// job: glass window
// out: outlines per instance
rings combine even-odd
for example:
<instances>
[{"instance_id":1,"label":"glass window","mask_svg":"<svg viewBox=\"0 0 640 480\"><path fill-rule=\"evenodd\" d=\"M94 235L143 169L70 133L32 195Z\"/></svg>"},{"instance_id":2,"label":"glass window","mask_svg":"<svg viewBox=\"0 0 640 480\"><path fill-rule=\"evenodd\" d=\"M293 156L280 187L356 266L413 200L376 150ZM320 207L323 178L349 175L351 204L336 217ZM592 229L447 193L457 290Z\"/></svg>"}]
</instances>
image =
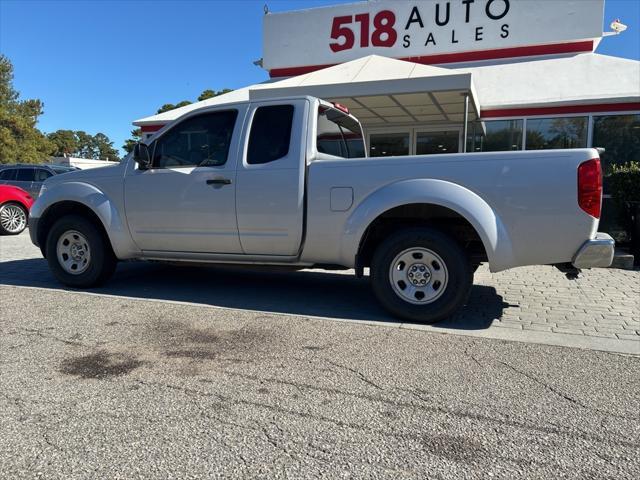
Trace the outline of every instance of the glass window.
<instances>
[{"instance_id":1,"label":"glass window","mask_svg":"<svg viewBox=\"0 0 640 480\"><path fill-rule=\"evenodd\" d=\"M34 181L34 177L35 169L33 168L19 168L18 171L16 179L18 181L30 182Z\"/></svg>"},{"instance_id":2,"label":"glass window","mask_svg":"<svg viewBox=\"0 0 640 480\"><path fill-rule=\"evenodd\" d=\"M583 148L587 146L587 123L588 117L559 117L557 118L539 118L527 119L526 146L526 150L547 149L578 148Z\"/></svg>"},{"instance_id":3,"label":"glass window","mask_svg":"<svg viewBox=\"0 0 640 480\"><path fill-rule=\"evenodd\" d=\"M38 168L40 169L36 169L35 176L35 181L42 182L53 175L52 173L45 169Z\"/></svg>"},{"instance_id":4,"label":"glass window","mask_svg":"<svg viewBox=\"0 0 640 480\"><path fill-rule=\"evenodd\" d=\"M593 135L592 146L595 148L601 147L606 149L605 153L601 155L603 162L604 170L607 171L609 166L613 164L622 164L631 161L640 161L640 114L633 114L631 115L619 115L597 116L593 116Z\"/></svg>"},{"instance_id":5,"label":"glass window","mask_svg":"<svg viewBox=\"0 0 640 480\"><path fill-rule=\"evenodd\" d=\"M459 131L439 131L437 132L420 132L417 134L416 145L416 154L419 155L432 154L455 153L459 151Z\"/></svg>"},{"instance_id":6,"label":"glass window","mask_svg":"<svg viewBox=\"0 0 640 480\"><path fill-rule=\"evenodd\" d=\"M284 157L288 154L290 145L292 125L294 109L293 105L279 105L271 106L259 107L254 114L249 141L247 159L247 164L262 164L271 162Z\"/></svg>"},{"instance_id":7,"label":"glass window","mask_svg":"<svg viewBox=\"0 0 640 480\"><path fill-rule=\"evenodd\" d=\"M155 142L153 161L153 168L189 167L206 166L218 166L226 163L237 116L237 110L226 111L203 114L185 120L172 128Z\"/></svg>"},{"instance_id":8,"label":"glass window","mask_svg":"<svg viewBox=\"0 0 640 480\"><path fill-rule=\"evenodd\" d=\"M320 107L318 117L317 148L317 152L345 158L360 158L365 156L365 150L362 131L359 123L351 117L340 111L332 108Z\"/></svg>"},{"instance_id":9,"label":"glass window","mask_svg":"<svg viewBox=\"0 0 640 480\"><path fill-rule=\"evenodd\" d=\"M370 156L373 157L400 156L409 155L410 141L410 132L401 132L399 133L390 133L370 134Z\"/></svg>"},{"instance_id":10,"label":"glass window","mask_svg":"<svg viewBox=\"0 0 640 480\"><path fill-rule=\"evenodd\" d=\"M11 181L11 180L15 180L17 169L13 169L9 168L10 169L6 169L0 170L0 180Z\"/></svg>"},{"instance_id":11,"label":"glass window","mask_svg":"<svg viewBox=\"0 0 640 480\"><path fill-rule=\"evenodd\" d=\"M469 138L468 149L469 152L482 152L501 151L522 150L522 139L523 119L516 119L514 120L502 120L478 122L473 123L470 127L471 134Z\"/></svg>"}]
</instances>

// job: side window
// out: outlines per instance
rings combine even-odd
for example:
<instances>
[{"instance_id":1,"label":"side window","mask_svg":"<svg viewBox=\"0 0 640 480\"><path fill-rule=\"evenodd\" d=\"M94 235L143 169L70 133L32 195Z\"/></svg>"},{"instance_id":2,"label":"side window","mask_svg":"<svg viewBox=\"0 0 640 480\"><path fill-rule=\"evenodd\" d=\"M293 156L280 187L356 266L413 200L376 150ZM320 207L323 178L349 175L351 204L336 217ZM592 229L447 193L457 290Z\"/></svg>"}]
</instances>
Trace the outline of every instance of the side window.
<instances>
[{"instance_id":1,"label":"side window","mask_svg":"<svg viewBox=\"0 0 640 480\"><path fill-rule=\"evenodd\" d=\"M323 111L318 115L317 142L317 152L345 158L348 157L346 147L340 126L327 118Z\"/></svg>"},{"instance_id":2,"label":"side window","mask_svg":"<svg viewBox=\"0 0 640 480\"><path fill-rule=\"evenodd\" d=\"M34 181L34 175L35 169L33 168L19 168L18 171L16 179L18 181L30 182Z\"/></svg>"},{"instance_id":3,"label":"side window","mask_svg":"<svg viewBox=\"0 0 640 480\"><path fill-rule=\"evenodd\" d=\"M249 140L247 156L247 164L262 164L269 163L284 157L288 154L290 145L292 125L294 109L293 105L262 106L256 110L253 119Z\"/></svg>"},{"instance_id":4,"label":"side window","mask_svg":"<svg viewBox=\"0 0 640 480\"><path fill-rule=\"evenodd\" d=\"M365 151L365 146L362 131L359 122L349 115L340 110L321 106L318 112L318 122L316 144L317 152L345 158L361 158L366 156Z\"/></svg>"},{"instance_id":5,"label":"side window","mask_svg":"<svg viewBox=\"0 0 640 480\"><path fill-rule=\"evenodd\" d=\"M153 156L153 168L189 167L206 166L219 166L226 163L238 112L234 110L203 114L188 119L178 124L156 141Z\"/></svg>"},{"instance_id":6,"label":"side window","mask_svg":"<svg viewBox=\"0 0 640 480\"><path fill-rule=\"evenodd\" d=\"M43 182L47 179L52 176L52 173L47 170L39 168L40 169L36 169L35 176L35 181L39 182Z\"/></svg>"},{"instance_id":7,"label":"side window","mask_svg":"<svg viewBox=\"0 0 640 480\"><path fill-rule=\"evenodd\" d=\"M17 169L13 169L9 168L10 169L4 169L0 171L0 180L10 181L15 180Z\"/></svg>"}]
</instances>

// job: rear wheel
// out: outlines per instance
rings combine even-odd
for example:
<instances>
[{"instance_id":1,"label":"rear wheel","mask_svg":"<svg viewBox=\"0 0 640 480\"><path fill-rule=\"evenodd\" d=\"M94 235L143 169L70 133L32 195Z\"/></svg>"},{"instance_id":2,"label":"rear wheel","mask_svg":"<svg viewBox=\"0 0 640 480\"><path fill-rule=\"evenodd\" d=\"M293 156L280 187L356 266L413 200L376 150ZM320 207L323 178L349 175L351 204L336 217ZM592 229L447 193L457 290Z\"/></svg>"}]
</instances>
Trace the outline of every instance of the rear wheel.
<instances>
[{"instance_id":1,"label":"rear wheel","mask_svg":"<svg viewBox=\"0 0 640 480\"><path fill-rule=\"evenodd\" d=\"M75 215L70 215L62 218L55 223L48 234L46 244L46 257L51 270L57 279L63 284L74 287L90 287L98 285L107 280L114 272L117 260L104 233L90 221L83 217Z\"/></svg>"},{"instance_id":2,"label":"rear wheel","mask_svg":"<svg viewBox=\"0 0 640 480\"><path fill-rule=\"evenodd\" d=\"M393 314L401 318L422 323L433 323L449 317L464 305L468 298L473 283L473 271L467 254L454 239L436 229L428 228L416 228L398 232L383 242L375 252L371 268L371 276L374 292L383 306Z\"/></svg>"},{"instance_id":3,"label":"rear wheel","mask_svg":"<svg viewBox=\"0 0 640 480\"><path fill-rule=\"evenodd\" d=\"M0 206L0 233L6 235L16 235L24 231L27 225L28 212L22 205L12 202L8 202Z\"/></svg>"}]
</instances>

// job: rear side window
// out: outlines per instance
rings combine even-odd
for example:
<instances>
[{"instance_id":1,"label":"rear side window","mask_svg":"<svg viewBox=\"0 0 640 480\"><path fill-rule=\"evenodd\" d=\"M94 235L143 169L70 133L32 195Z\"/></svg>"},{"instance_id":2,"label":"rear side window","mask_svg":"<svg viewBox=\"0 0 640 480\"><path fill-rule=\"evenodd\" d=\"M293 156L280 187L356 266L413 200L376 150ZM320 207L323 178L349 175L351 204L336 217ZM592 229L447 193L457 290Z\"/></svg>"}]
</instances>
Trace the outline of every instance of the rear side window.
<instances>
[{"instance_id":1,"label":"rear side window","mask_svg":"<svg viewBox=\"0 0 640 480\"><path fill-rule=\"evenodd\" d=\"M359 123L351 117L336 109L323 107L319 107L316 146L318 152L338 157L349 158L357 158L366 157L362 131Z\"/></svg>"},{"instance_id":2,"label":"rear side window","mask_svg":"<svg viewBox=\"0 0 640 480\"><path fill-rule=\"evenodd\" d=\"M15 180L17 169L2 169L4 170L0 170L0 180L4 180L8 181Z\"/></svg>"},{"instance_id":3,"label":"rear side window","mask_svg":"<svg viewBox=\"0 0 640 480\"><path fill-rule=\"evenodd\" d=\"M18 169L16 180L19 181L31 182L34 181L34 175L35 169L31 168L20 168L22 169Z\"/></svg>"},{"instance_id":4,"label":"rear side window","mask_svg":"<svg viewBox=\"0 0 640 480\"><path fill-rule=\"evenodd\" d=\"M250 133L247 157L247 164L263 164L275 161L284 157L288 154L290 145L294 109L294 105L260 106L255 112Z\"/></svg>"},{"instance_id":5,"label":"rear side window","mask_svg":"<svg viewBox=\"0 0 640 480\"><path fill-rule=\"evenodd\" d=\"M35 175L35 181L39 182L43 182L44 181L53 175L52 173L47 170L43 169L37 169Z\"/></svg>"},{"instance_id":6,"label":"rear side window","mask_svg":"<svg viewBox=\"0 0 640 480\"><path fill-rule=\"evenodd\" d=\"M317 149L319 153L323 153L339 157L347 158L348 154L340 126L337 123L331 122L323 112L318 117L317 140Z\"/></svg>"}]
</instances>

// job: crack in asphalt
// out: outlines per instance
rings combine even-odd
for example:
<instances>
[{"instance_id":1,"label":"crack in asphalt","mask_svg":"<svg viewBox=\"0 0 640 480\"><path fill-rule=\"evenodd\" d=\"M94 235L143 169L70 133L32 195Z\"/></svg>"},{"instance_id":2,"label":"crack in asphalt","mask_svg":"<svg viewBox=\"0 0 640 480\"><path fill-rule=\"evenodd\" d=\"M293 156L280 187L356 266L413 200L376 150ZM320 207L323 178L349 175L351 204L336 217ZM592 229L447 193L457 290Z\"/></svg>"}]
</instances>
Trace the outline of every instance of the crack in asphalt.
<instances>
[{"instance_id":1,"label":"crack in asphalt","mask_svg":"<svg viewBox=\"0 0 640 480\"><path fill-rule=\"evenodd\" d=\"M627 417L612 413L603 411L585 404L582 402L560 391L551 385L544 382L533 375L523 370L521 370L508 363L501 360L497 360L498 363L523 376L533 381L563 399L575 405L588 410L595 411L601 414L626 420L639 420L640 417L629 416Z\"/></svg>"},{"instance_id":2,"label":"crack in asphalt","mask_svg":"<svg viewBox=\"0 0 640 480\"><path fill-rule=\"evenodd\" d=\"M53 340L60 343L77 347L82 347L91 348L92 346L76 341L66 339L50 334L46 334L40 329L36 329L21 327L20 330L22 330L27 337L36 336L40 337L44 339L48 339Z\"/></svg>"},{"instance_id":3,"label":"crack in asphalt","mask_svg":"<svg viewBox=\"0 0 640 480\"><path fill-rule=\"evenodd\" d=\"M302 388L357 398L365 400L385 403L397 408L408 408L424 410L445 415L451 415L461 418L466 418L486 423L487 422L527 430L594 441L605 444L609 443L627 447L640 448L640 443L595 435L582 431L575 431L555 426L551 428L518 421L495 418L485 415L445 408L434 404L428 400L424 399L418 392L406 390L425 405L421 406L411 403L394 401L385 398L349 392L334 388L321 387L305 384L299 384ZM231 399L222 395L165 383L147 382L136 380L140 384L151 386L158 386L181 391L188 395L196 395L216 398L222 403L233 405L245 405L263 408L279 413L288 414L302 418L308 418L333 424L339 427L346 426L353 429L402 438L414 438L415 435L378 430L360 424L344 422L322 415L315 415L262 402L257 402L244 399ZM261 382L280 384L295 387L295 382L265 377L259 378L254 376L221 370L221 373Z\"/></svg>"},{"instance_id":4,"label":"crack in asphalt","mask_svg":"<svg viewBox=\"0 0 640 480\"><path fill-rule=\"evenodd\" d=\"M380 386L368 378L361 372L355 369L338 363L328 359L324 357L319 357L320 359L329 364L352 373L356 375L356 377L365 383L379 390L384 390L384 388Z\"/></svg>"}]
</instances>

